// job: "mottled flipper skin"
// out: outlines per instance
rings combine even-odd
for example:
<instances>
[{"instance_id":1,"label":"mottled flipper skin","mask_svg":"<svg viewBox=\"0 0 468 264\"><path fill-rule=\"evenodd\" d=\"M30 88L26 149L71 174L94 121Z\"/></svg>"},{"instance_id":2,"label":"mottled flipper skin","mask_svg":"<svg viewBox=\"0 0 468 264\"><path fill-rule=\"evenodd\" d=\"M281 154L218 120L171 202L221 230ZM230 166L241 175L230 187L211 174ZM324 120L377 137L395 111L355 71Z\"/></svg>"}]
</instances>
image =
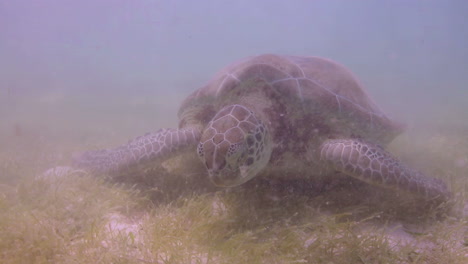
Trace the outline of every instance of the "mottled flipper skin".
<instances>
[{"instance_id":1,"label":"mottled flipper skin","mask_svg":"<svg viewBox=\"0 0 468 264\"><path fill-rule=\"evenodd\" d=\"M341 172L366 182L388 188L392 188L409 192L409 193L416 194L429 200L445 201L450 197L450 193L445 183L441 180L429 177L414 169L407 167L389 153L380 147L369 144L359 140L345 139L338 139L334 140L328 140L323 143L320 152L320 159L329 164L335 169Z\"/></svg>"},{"instance_id":2,"label":"mottled flipper skin","mask_svg":"<svg viewBox=\"0 0 468 264\"><path fill-rule=\"evenodd\" d=\"M184 148L191 148L194 152L200 137L200 132L195 129L186 128L184 129L161 129L155 132L151 132L131 140L126 144L113 148L86 152L82 154L73 161L73 166L77 168L84 169L95 174L108 174L112 176L120 174L124 174L130 171L139 170L156 162L166 159L179 152L184 151Z\"/></svg>"}]
</instances>

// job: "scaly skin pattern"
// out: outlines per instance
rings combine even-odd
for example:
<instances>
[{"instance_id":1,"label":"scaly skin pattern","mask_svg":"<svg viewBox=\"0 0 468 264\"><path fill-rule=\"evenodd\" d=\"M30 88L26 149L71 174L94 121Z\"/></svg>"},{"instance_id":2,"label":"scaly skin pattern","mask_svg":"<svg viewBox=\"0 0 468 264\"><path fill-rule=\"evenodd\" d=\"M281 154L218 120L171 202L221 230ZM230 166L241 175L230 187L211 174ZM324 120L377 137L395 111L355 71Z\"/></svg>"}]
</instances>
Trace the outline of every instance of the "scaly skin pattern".
<instances>
[{"instance_id":1,"label":"scaly skin pattern","mask_svg":"<svg viewBox=\"0 0 468 264\"><path fill-rule=\"evenodd\" d=\"M149 133L129 141L128 143L115 148L92 151L89 151L82 154L73 162L73 166L78 168L85 169L93 173L112 174L122 174L139 169L155 161L162 160L174 153L182 151L186 148L194 147L200 138L200 132L194 129L186 128L184 129L161 129L155 132Z\"/></svg>"},{"instance_id":2,"label":"scaly skin pattern","mask_svg":"<svg viewBox=\"0 0 468 264\"><path fill-rule=\"evenodd\" d=\"M321 148L320 155L321 161L328 163L336 169L348 175L369 183L389 188L393 188L406 191L424 197L428 200L446 200L450 197L450 193L444 182L438 179L426 177L423 173L405 166L401 163L389 153L379 147L358 140L346 139L338 139L334 140L328 140L323 143Z\"/></svg>"},{"instance_id":3,"label":"scaly skin pattern","mask_svg":"<svg viewBox=\"0 0 468 264\"><path fill-rule=\"evenodd\" d=\"M261 121L257 119L252 111L241 105L232 105L226 107L219 111L208 125L203 134L199 144L197 152L199 156L205 163L209 176L213 183L219 186L233 186L241 184L249 180L264 168L270 159L271 149L271 142L265 126Z\"/></svg>"}]
</instances>

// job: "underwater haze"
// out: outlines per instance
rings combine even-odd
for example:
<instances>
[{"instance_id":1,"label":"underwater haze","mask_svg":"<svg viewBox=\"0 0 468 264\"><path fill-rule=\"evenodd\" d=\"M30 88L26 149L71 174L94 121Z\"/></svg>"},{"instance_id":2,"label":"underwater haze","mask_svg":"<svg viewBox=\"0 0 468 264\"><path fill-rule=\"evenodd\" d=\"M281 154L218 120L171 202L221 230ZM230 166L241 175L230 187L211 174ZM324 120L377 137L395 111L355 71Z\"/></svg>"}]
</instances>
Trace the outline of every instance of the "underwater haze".
<instances>
[{"instance_id":1,"label":"underwater haze","mask_svg":"<svg viewBox=\"0 0 468 264\"><path fill-rule=\"evenodd\" d=\"M468 1L457 0L147 0L0 0L0 238L0 263L468 263ZM337 206L332 201L342 190L324 197L301 195L281 200L263 190L253 194L241 188L225 192L207 187L212 192L196 191L178 191L192 185L188 179L182 186L171 178L148 190L118 185L90 177L38 179L37 175L56 166L68 166L73 156L83 151L116 146L147 132L178 125L177 112L181 103L190 93L206 84L225 66L246 57L267 53L287 55L325 57L340 63L352 71L379 107L391 117L406 124L407 130L390 145L390 151L412 166L446 182L453 192L453 208L442 217L397 210L399 204L361 199L355 203L344 196L336 199L350 203ZM170 173L186 175L173 168L182 165L176 161L168 165ZM413 228L421 222L429 222L429 229ZM164 200L160 205L154 197Z\"/></svg>"},{"instance_id":2,"label":"underwater haze","mask_svg":"<svg viewBox=\"0 0 468 264\"><path fill-rule=\"evenodd\" d=\"M318 56L327 57L342 63L354 72L382 108L399 119L415 123L420 118L428 122L437 121L466 122L467 93L468 29L466 19L468 4L464 1L432 1L428 0L408 1L286 1L275 0L239 1L119 1L52 1L20 1L0 2L0 75L1 119L16 123L15 116L31 109L28 103L19 107L17 101L25 97L42 98L43 103L57 103L70 97L83 98L83 104L91 97L98 101L95 112L107 111L106 103L124 97L123 101L152 103L154 112L164 111L166 116L174 116L171 126L175 124L175 115L178 105L185 95L204 84L222 67L243 57L265 53ZM158 120L154 119L151 129L158 127ZM132 106L122 106L130 111Z\"/></svg>"}]
</instances>

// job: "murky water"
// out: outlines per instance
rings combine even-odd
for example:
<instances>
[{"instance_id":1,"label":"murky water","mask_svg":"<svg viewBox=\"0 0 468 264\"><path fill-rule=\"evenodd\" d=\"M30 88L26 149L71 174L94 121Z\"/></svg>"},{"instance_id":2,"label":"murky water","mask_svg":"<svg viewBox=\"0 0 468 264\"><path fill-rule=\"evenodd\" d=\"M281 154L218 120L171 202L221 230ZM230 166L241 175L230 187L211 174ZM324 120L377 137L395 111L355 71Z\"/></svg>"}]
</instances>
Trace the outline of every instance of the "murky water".
<instances>
[{"instance_id":1,"label":"murky water","mask_svg":"<svg viewBox=\"0 0 468 264\"><path fill-rule=\"evenodd\" d=\"M278 0L234 1L122 1L31 1L24 0L0 2L0 205L6 205L0 224L13 229L13 223L31 225L18 219L29 219L29 213L41 210L42 206L29 201L25 193L40 193L32 183L34 176L51 167L68 165L75 152L113 146L150 131L178 125L177 109L186 96L209 81L217 71L230 63L247 56L269 53L321 56L340 62L355 73L376 103L391 116L407 124L409 130L390 145L390 150L412 165L447 182L455 193L456 211L434 226L439 238L441 233L461 234L443 239L457 245L451 259L442 251L435 257L439 263L450 260L461 264L467 258L466 241L467 213L463 212L467 194L468 152L468 26L466 19L468 4L463 1L282 1ZM238 236L219 243L224 248L187 237L199 235L198 230L180 234L184 252L207 252L202 246L208 246L215 256L211 261L222 263L234 260L226 248L236 243L259 243L270 250L281 249L285 251L276 254L277 263L307 262L314 256L311 247L317 238L324 238L323 234L314 233L323 219L303 220L322 206L338 215L348 210L332 204L347 198L334 199L332 194L326 198L333 202L314 201L296 209L291 203L302 202L303 196L280 202L278 197L288 197L289 190L280 190L279 194L261 190L259 196L251 196L248 190L241 189L203 198L160 211L163 226L170 229L170 216L179 224L192 217L205 222L216 232L216 238ZM238 191L241 198L260 199L243 208L235 203L231 207L242 220L217 219L223 224L217 226L209 216L192 216L193 212L208 204L226 210ZM298 247L275 244L275 236L285 238L281 232L292 229L305 236L297 235L306 251L298 250L296 259L289 259L288 251ZM136 258L159 261L178 249L145 248L151 239L147 237ZM370 213L364 213L364 218L387 208L364 201ZM341 259L354 242L345 239L337 253ZM144 216L130 225L158 220L156 214ZM0 243L0 250L7 256L16 256L8 245ZM154 197L177 197L177 193L167 194L159 186ZM66 183L79 193L88 182ZM261 263L268 257L246 258L241 263ZM26 235L3 232L14 241ZM20 247L29 248L35 240L24 239ZM175 174L186 174L188 169L180 170L169 164ZM175 259L174 263L190 263L193 258ZM270 215L260 221L254 211ZM342 230L343 226L327 226L325 230ZM21 263L21 257L11 257L10 263ZM146 207L137 214L147 214L154 209ZM193 186L188 180L182 180L184 185L180 189ZM85 205L74 210L97 210ZM295 209L306 212L294 219ZM179 184L169 179L158 184ZM311 229L296 231L311 222ZM56 218L48 216L38 216L41 221ZM267 228L260 232L255 220ZM164 235L163 230L151 229L155 234ZM211 258L201 253L201 263ZM412 255L402 263L408 263L417 258ZM356 223L361 223L363 216L358 213ZM76 236L82 238L83 232L74 230ZM32 262L41 263L40 258L31 258ZM331 234L330 241L341 239ZM110 194L104 199L118 199ZM388 217L398 222L402 217ZM218 226L226 227L226 235ZM396 260L406 253L397 256L390 254ZM56 208L68 208L64 203ZM61 263L67 260L52 258ZM239 252L247 249L239 245Z\"/></svg>"}]
</instances>

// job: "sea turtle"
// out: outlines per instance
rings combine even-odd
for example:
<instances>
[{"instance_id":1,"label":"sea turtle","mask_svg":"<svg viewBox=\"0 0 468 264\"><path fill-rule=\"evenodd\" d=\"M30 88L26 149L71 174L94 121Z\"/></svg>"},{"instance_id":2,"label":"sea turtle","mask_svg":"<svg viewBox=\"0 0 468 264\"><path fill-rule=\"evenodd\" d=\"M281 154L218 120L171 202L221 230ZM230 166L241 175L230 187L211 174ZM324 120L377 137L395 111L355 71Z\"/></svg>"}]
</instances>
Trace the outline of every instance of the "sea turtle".
<instances>
[{"instance_id":1,"label":"sea turtle","mask_svg":"<svg viewBox=\"0 0 468 264\"><path fill-rule=\"evenodd\" d=\"M306 57L265 54L244 59L228 66L219 72L208 84L193 92L182 104L178 113L180 121L178 129L161 129L136 138L123 145L113 148L86 152L75 159L74 166L97 174L120 175L162 161L181 153L190 152L197 155L206 168L209 179L217 186L230 187L239 185L257 176L272 177L298 177L307 178L339 172L374 185L405 191L430 200L445 201L451 196L445 183L406 166L382 148L403 131L403 126L387 117L373 102L350 71L343 66L328 59L317 57Z\"/></svg>"}]
</instances>

